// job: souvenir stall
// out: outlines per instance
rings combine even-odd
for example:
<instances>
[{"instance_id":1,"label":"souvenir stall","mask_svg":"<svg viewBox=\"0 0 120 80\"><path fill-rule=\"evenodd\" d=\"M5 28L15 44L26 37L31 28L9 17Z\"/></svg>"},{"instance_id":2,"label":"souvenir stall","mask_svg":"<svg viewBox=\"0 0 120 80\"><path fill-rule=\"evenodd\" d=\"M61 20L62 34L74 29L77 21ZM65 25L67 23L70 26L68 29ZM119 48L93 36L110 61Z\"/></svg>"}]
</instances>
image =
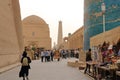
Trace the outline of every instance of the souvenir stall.
<instances>
[{"instance_id":1,"label":"souvenir stall","mask_svg":"<svg viewBox=\"0 0 120 80\"><path fill-rule=\"evenodd\" d=\"M88 62L86 62L87 64L91 66L90 72L87 72L87 74L91 76L97 80L105 79L106 80L120 80L120 38L117 43L114 45L112 45L108 42L104 42L101 46L97 47L90 48L92 49L92 56L91 54L92 58L92 61ZM101 58L100 56L101 54Z\"/></svg>"},{"instance_id":2,"label":"souvenir stall","mask_svg":"<svg viewBox=\"0 0 120 80\"><path fill-rule=\"evenodd\" d=\"M112 45L108 42L107 44L105 41L101 47L102 62L99 62L96 67L97 68L97 72L95 73L97 73L96 78L98 80L103 79L108 80L106 79L113 80L120 80L120 76L119 78L120 74L120 71L119 73L120 67L120 57L119 53L120 45L120 38L117 43L114 45Z\"/></svg>"}]
</instances>

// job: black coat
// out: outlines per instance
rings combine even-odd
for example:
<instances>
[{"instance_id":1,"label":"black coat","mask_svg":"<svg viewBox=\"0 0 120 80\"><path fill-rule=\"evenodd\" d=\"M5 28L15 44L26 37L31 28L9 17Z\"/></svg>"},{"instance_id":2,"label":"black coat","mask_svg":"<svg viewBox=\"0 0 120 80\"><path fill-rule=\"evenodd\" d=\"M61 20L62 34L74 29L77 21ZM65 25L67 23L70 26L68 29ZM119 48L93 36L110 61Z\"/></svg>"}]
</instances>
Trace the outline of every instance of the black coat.
<instances>
[{"instance_id":1,"label":"black coat","mask_svg":"<svg viewBox=\"0 0 120 80\"><path fill-rule=\"evenodd\" d=\"M24 73L27 77L28 76L30 67L30 65L26 66L23 66L22 64L21 68L21 69L19 73L19 77L24 77ZM27 57L29 65L31 63L31 59L28 57ZM23 62L23 60L24 56L23 58L22 56L21 63Z\"/></svg>"},{"instance_id":2,"label":"black coat","mask_svg":"<svg viewBox=\"0 0 120 80\"><path fill-rule=\"evenodd\" d=\"M92 61L91 54L91 52L87 52L86 55L86 61Z\"/></svg>"}]
</instances>

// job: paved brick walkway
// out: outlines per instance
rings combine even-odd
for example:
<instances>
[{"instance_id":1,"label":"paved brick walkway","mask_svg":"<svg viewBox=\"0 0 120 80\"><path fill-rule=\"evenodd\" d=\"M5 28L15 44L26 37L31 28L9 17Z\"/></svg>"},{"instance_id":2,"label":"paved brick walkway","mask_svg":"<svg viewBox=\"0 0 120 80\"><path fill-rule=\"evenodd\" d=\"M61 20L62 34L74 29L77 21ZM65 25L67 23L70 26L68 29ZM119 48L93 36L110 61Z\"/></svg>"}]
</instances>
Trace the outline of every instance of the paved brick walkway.
<instances>
[{"instance_id":1,"label":"paved brick walkway","mask_svg":"<svg viewBox=\"0 0 120 80\"><path fill-rule=\"evenodd\" d=\"M59 61L59 62L55 60L56 61L50 62L43 62L43 63L39 60L32 61L31 66L29 77L30 80L92 80L89 76L85 75L79 70L76 68L74 68L67 66L67 61L70 60L76 60L74 59L63 59ZM1 74L0 75L0 80L22 80L22 78L19 78L18 75L20 69L20 65L19 67L17 67Z\"/></svg>"}]
</instances>

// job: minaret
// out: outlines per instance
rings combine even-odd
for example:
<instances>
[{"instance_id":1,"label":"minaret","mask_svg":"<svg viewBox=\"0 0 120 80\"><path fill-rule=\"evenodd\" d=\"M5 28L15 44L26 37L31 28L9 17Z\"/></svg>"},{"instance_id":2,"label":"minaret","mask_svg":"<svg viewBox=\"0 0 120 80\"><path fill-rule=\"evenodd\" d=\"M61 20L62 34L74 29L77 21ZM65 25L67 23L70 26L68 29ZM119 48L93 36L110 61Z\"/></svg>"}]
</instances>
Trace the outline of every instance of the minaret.
<instances>
[{"instance_id":1,"label":"minaret","mask_svg":"<svg viewBox=\"0 0 120 80\"><path fill-rule=\"evenodd\" d=\"M59 21L58 33L58 37L57 46L58 49L61 48L61 43L62 45L63 40L62 27L62 21Z\"/></svg>"}]
</instances>

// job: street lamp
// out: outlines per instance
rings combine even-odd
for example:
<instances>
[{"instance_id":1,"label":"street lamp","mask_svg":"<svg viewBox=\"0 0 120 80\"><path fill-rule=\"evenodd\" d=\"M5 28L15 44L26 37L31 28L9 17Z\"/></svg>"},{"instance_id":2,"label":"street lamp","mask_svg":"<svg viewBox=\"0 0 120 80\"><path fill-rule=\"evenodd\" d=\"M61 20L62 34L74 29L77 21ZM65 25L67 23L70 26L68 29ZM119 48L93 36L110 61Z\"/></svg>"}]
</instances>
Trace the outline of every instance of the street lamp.
<instances>
[{"instance_id":1,"label":"street lamp","mask_svg":"<svg viewBox=\"0 0 120 80\"><path fill-rule=\"evenodd\" d=\"M104 1L101 6L103 18L103 32L105 32L105 15L106 7Z\"/></svg>"}]
</instances>

